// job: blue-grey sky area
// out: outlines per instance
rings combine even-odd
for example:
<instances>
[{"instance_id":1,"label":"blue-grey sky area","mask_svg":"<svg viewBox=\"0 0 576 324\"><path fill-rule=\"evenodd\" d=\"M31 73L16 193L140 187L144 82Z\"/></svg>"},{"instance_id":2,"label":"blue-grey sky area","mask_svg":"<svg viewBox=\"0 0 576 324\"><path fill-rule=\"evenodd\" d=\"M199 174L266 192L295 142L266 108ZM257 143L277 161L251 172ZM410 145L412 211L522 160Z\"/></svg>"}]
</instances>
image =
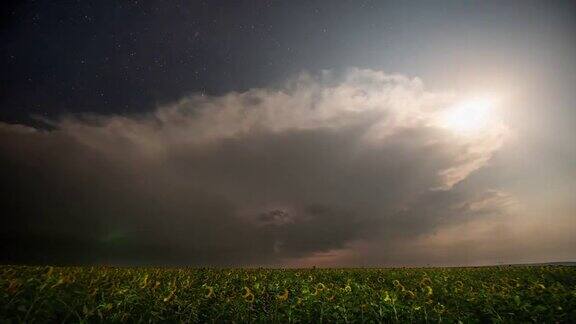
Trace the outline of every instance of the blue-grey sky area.
<instances>
[{"instance_id":1,"label":"blue-grey sky area","mask_svg":"<svg viewBox=\"0 0 576 324\"><path fill-rule=\"evenodd\" d=\"M468 265L576 260L576 41L576 4L571 1L79 1L10 1L3 3L0 24L0 166L3 213L0 223L0 261L15 263L140 264L307 266Z\"/></svg>"}]
</instances>

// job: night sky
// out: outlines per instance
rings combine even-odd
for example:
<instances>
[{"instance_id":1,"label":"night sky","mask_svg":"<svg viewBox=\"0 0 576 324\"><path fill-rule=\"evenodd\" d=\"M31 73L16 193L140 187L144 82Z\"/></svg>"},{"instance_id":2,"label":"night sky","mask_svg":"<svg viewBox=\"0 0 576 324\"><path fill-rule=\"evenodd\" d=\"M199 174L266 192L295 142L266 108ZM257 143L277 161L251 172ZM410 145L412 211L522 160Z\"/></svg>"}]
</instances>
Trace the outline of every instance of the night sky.
<instances>
[{"instance_id":1,"label":"night sky","mask_svg":"<svg viewBox=\"0 0 576 324\"><path fill-rule=\"evenodd\" d=\"M0 22L0 188L2 195L0 226L0 262L9 263L206 265L215 266L315 266L465 265L576 260L576 40L576 3L569 1L10 1L2 3Z\"/></svg>"},{"instance_id":2,"label":"night sky","mask_svg":"<svg viewBox=\"0 0 576 324\"><path fill-rule=\"evenodd\" d=\"M106 114L138 113L196 92L218 94L274 84L304 70L316 71L360 62L346 57L361 48L369 46L374 37L384 46L393 40L383 35L397 15L390 4L371 2L300 3L275 1L174 1L167 3L128 1L80 1L56 3L48 1L22 1L5 8L2 29L2 62L3 80L2 107L2 120L18 122L29 119L32 114L55 116L66 113L93 112Z\"/></svg>"}]
</instances>

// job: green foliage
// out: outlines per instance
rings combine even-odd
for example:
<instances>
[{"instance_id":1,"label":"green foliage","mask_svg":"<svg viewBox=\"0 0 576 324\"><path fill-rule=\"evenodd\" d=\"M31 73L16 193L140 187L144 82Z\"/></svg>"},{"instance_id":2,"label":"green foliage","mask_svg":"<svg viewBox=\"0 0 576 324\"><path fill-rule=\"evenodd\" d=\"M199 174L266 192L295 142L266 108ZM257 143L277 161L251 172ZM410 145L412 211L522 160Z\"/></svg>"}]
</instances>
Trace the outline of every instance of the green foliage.
<instances>
[{"instance_id":1,"label":"green foliage","mask_svg":"<svg viewBox=\"0 0 576 324\"><path fill-rule=\"evenodd\" d=\"M414 269L300 269L296 270L264 269L191 269L86 267L46 267L0 266L0 322L148 322L152 321L193 322L449 322L576 322L576 268L557 266L529 267L426 268Z\"/></svg>"}]
</instances>

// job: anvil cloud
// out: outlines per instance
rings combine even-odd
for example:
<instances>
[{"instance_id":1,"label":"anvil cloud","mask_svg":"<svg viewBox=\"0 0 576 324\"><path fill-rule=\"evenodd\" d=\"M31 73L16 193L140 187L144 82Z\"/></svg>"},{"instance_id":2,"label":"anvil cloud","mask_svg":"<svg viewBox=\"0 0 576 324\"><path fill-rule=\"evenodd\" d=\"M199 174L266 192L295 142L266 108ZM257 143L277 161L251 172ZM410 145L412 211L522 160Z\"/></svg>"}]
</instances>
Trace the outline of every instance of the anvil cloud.
<instances>
[{"instance_id":1,"label":"anvil cloud","mask_svg":"<svg viewBox=\"0 0 576 324\"><path fill-rule=\"evenodd\" d=\"M518 207L513 196L473 177L487 168L493 155L503 146L510 131L501 123L467 137L437 124L438 116L460 98L456 94L429 92L419 79L368 70L351 69L341 73L326 71L318 75L301 74L281 87L254 89L217 96L193 95L149 113L129 116L107 115L64 116L45 129L0 123L0 171L7 213L0 221L2 259L8 262L225 265L402 264L437 262L464 262L461 252L452 257L425 255L433 246L449 246L457 228L466 229L467 224L501 221ZM462 232L484 240L483 234Z\"/></svg>"}]
</instances>

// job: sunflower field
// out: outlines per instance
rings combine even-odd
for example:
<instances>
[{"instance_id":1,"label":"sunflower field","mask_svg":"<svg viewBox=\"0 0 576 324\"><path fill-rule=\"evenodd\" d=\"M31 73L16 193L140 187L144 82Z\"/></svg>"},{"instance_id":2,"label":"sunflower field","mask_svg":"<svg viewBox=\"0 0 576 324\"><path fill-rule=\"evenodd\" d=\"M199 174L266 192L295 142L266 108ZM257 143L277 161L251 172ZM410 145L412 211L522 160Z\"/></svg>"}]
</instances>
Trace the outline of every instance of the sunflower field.
<instances>
[{"instance_id":1,"label":"sunflower field","mask_svg":"<svg viewBox=\"0 0 576 324\"><path fill-rule=\"evenodd\" d=\"M63 267L0 266L0 323L40 322L237 322L305 322L460 322L464 323L487 322L576 322L576 267L554 266L511 266L456 268L348 269L244 269Z\"/></svg>"}]
</instances>

